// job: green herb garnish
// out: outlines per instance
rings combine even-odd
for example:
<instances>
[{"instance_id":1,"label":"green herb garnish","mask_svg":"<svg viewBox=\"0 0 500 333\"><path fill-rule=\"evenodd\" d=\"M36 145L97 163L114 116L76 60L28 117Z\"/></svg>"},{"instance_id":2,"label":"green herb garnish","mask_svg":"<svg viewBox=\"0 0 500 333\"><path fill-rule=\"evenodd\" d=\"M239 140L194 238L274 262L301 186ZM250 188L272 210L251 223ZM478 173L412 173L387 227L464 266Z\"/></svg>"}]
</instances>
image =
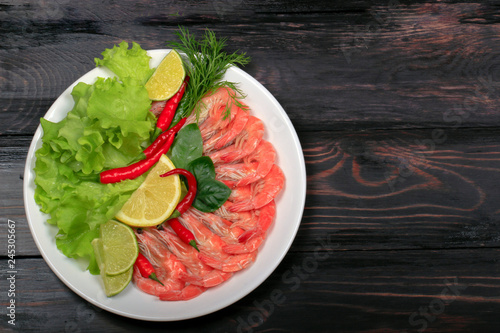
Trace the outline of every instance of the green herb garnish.
<instances>
[{"instance_id":1,"label":"green herb garnish","mask_svg":"<svg viewBox=\"0 0 500 333\"><path fill-rule=\"evenodd\" d=\"M234 90L236 93L232 98L233 102L240 107L246 107L237 99L243 97L243 93L237 87L236 83L223 80L224 75L228 68L232 66L243 66L249 63L250 59L245 53L241 53L235 52L231 54L224 52L227 38L217 39L214 32L208 29L201 40L197 40L195 35L190 34L187 28L180 27L180 31L176 33L180 41L166 43L169 47L186 54L189 62L186 66L187 75L190 76L190 81L186 89L185 95L180 104L177 111L172 124L177 123L180 119L189 115L194 109L198 117L200 110L200 105L198 102L210 91L214 92L221 87L226 86ZM231 108L226 108L228 113Z\"/></svg>"}]
</instances>

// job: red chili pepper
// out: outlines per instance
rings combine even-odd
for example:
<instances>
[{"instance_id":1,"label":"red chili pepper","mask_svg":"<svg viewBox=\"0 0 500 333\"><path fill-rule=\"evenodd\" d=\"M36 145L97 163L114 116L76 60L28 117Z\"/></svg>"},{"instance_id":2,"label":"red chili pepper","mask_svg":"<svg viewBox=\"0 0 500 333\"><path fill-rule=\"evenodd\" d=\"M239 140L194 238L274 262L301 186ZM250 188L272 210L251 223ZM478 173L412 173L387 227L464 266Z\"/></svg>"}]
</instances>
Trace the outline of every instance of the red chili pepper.
<instances>
[{"instance_id":1,"label":"red chili pepper","mask_svg":"<svg viewBox=\"0 0 500 333\"><path fill-rule=\"evenodd\" d=\"M197 246L195 238L192 232L182 225L178 219L174 217L174 219L167 220L169 224L182 241L192 246L199 252L199 250Z\"/></svg>"},{"instance_id":2,"label":"red chili pepper","mask_svg":"<svg viewBox=\"0 0 500 333\"><path fill-rule=\"evenodd\" d=\"M192 204L195 198L197 190L197 182L195 177L192 173L187 170L179 168L171 170L159 176L161 177L166 177L175 174L180 174L186 177L188 184L188 191L184 198L179 202L176 208L179 214L179 215L185 212Z\"/></svg>"},{"instance_id":3,"label":"red chili pepper","mask_svg":"<svg viewBox=\"0 0 500 333\"><path fill-rule=\"evenodd\" d=\"M174 139L175 135L171 134L161 148L157 149L152 156L125 167L117 168L104 171L100 173L100 182L104 184L120 182L120 181L128 179L134 179L138 177L144 173L152 167L161 157L164 154L169 150L172 143Z\"/></svg>"},{"instance_id":4,"label":"red chili pepper","mask_svg":"<svg viewBox=\"0 0 500 333\"><path fill-rule=\"evenodd\" d=\"M185 123L187 118L182 118L178 123L167 131L166 131L159 135L151 145L146 148L143 152L147 158L153 155L156 150L160 147L161 147L171 134L175 134L183 127Z\"/></svg>"},{"instance_id":5,"label":"red chili pepper","mask_svg":"<svg viewBox=\"0 0 500 333\"><path fill-rule=\"evenodd\" d=\"M146 278L150 278L159 283L163 286L164 285L157 277L155 273L154 268L147 258L143 255L140 252L135 263L136 266L139 270L142 276Z\"/></svg>"},{"instance_id":6,"label":"red chili pepper","mask_svg":"<svg viewBox=\"0 0 500 333\"><path fill-rule=\"evenodd\" d=\"M164 107L164 108L158 118L156 126L163 131L167 129L170 125L173 119L174 115L181 100L184 94L185 90L190 78L189 76L186 76L178 91L168 100Z\"/></svg>"}]
</instances>

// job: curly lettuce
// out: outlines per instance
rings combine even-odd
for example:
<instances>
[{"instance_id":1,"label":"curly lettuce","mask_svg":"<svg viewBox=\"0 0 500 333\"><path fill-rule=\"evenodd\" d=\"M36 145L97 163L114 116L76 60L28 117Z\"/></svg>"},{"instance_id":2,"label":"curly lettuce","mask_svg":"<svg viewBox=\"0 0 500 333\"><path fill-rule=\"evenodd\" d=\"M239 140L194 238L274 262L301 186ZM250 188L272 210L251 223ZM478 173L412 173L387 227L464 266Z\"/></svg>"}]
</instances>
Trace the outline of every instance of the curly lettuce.
<instances>
[{"instance_id":1,"label":"curly lettuce","mask_svg":"<svg viewBox=\"0 0 500 333\"><path fill-rule=\"evenodd\" d=\"M145 84L154 71L154 68L150 68L149 62L150 58L145 50L142 49L139 44L133 42L130 49L128 42L122 41L119 45L115 45L113 48L105 50L102 54L103 58L102 59L96 58L94 60L97 66L105 66L122 79L128 77L137 80L143 84Z\"/></svg>"},{"instance_id":2,"label":"curly lettuce","mask_svg":"<svg viewBox=\"0 0 500 333\"><path fill-rule=\"evenodd\" d=\"M129 50L127 42L122 42L119 46L103 51L103 59L95 60L97 66L105 66L117 75L112 78L97 78L94 84L78 83L71 92L75 105L63 120L57 123L41 118L41 125L43 130L42 145L36 152L35 177L35 200L43 213L51 214L48 223L58 227L56 238L56 245L63 254L72 258L85 258L89 261L88 270L93 274L99 273L91 243L99 234L99 226L113 217L144 179L144 176L114 184L100 184L99 173L103 170L127 165L142 157L142 151L151 141L155 126L155 118L149 111L151 104L144 84L155 69L148 68L150 57L135 42Z\"/></svg>"}]
</instances>

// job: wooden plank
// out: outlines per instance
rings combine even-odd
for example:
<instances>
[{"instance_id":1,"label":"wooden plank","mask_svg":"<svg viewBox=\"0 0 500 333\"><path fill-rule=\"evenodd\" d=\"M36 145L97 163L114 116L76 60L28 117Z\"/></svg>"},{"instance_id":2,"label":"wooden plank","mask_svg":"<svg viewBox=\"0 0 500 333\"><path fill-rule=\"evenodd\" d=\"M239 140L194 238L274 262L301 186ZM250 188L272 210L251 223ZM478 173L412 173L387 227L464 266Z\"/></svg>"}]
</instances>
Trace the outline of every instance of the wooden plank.
<instances>
[{"instance_id":1,"label":"wooden plank","mask_svg":"<svg viewBox=\"0 0 500 333\"><path fill-rule=\"evenodd\" d=\"M435 130L415 131L379 131L338 135L326 132L317 133L313 136L302 136L302 140L308 174L308 199L297 241L299 244L312 237L327 232L345 249L418 248L477 246L498 246L499 239L498 218L500 193L493 179L498 178L500 169L498 140L496 131L445 131Z\"/></svg>"},{"instance_id":2,"label":"wooden plank","mask_svg":"<svg viewBox=\"0 0 500 333\"><path fill-rule=\"evenodd\" d=\"M16 276L16 330L29 331L57 331L92 332L105 330L129 332L145 328L152 331L169 329L181 332L197 332L201 326L209 332L238 331L263 331L282 330L316 332L332 331L355 332L365 331L392 332L412 332L422 328L427 332L444 332L471 331L494 332L500 323L498 315L500 309L498 256L500 249L464 249L437 251L346 251L322 248L315 252L289 253L275 272L251 294L231 306L216 313L192 320L167 323L147 323L114 315L93 306L75 294L59 281L41 259L22 259L18 261L19 272ZM6 282L2 280L2 291L7 289ZM1 324L5 329L8 324L4 319Z\"/></svg>"},{"instance_id":3,"label":"wooden plank","mask_svg":"<svg viewBox=\"0 0 500 333\"><path fill-rule=\"evenodd\" d=\"M221 16L214 4L205 3L200 7L184 3L172 9L174 15L165 7L146 6L141 3L135 5L134 11L122 11L104 2L100 4L77 5L66 3L50 14L46 12L39 15L17 12L25 7L14 7L5 13L18 16L6 16L6 22L17 23L10 26L9 34L24 38L9 38L7 44L0 50L1 106L0 120L3 124L0 134L20 133L31 134L36 128L39 119L63 90L79 77L93 68L93 61L104 49L124 40L137 41L146 48L163 48L166 40L172 39L178 23L183 22L195 33L207 27L230 39L230 49L247 51L254 61L246 70L269 89L282 104L298 130L346 130L431 127L486 127L499 125L496 109L499 102L496 62L500 49L498 26L487 17L494 7L467 3L451 4L436 4L418 3L393 7L360 2L352 6L329 5L321 15L312 9L309 14L304 4L288 5L279 2L265 6L247 2L230 10ZM37 11L37 2L32 2L27 9ZM47 38L57 30L58 39Z\"/></svg>"},{"instance_id":4,"label":"wooden plank","mask_svg":"<svg viewBox=\"0 0 500 333\"><path fill-rule=\"evenodd\" d=\"M500 227L498 223L500 194L497 184L491 180L499 177L500 167L500 139L496 130L457 130L372 131L336 133L326 132L301 132L300 136L305 156L308 181L306 206L293 251L312 251L317 245L317 238L327 233L344 249L407 249L498 246L500 242ZM24 214L21 177L24 167L24 160L30 140L27 136L14 139L0 139L0 175L5 186L1 186L2 225L9 218L18 222L20 255L37 255L38 251L33 243ZM7 228L0 228L0 238L6 236Z\"/></svg>"},{"instance_id":5,"label":"wooden plank","mask_svg":"<svg viewBox=\"0 0 500 333\"><path fill-rule=\"evenodd\" d=\"M498 9L493 2L479 3L460 1L314 1L219 1L207 2L171 1L89 1L85 2L24 0L20 2L7 1L0 5L0 182L0 239L7 239L7 219L16 220L16 258L19 272L16 276L17 331L123 332L136 330L194 332L258 331L349 332L497 332L499 324L499 268L498 179L500 147L498 110ZM299 133L306 160L308 183L306 208L296 240L280 267L255 291L232 306L201 318L175 323L146 323L117 316L96 308L68 289L50 270L38 253L28 228L22 200L22 177L27 149L40 118L65 88L93 67L93 59L106 48L123 40L136 40L146 48L162 48L180 23L199 33L207 27L229 40L229 49L247 51L253 61L245 70L268 88L285 109ZM1 279L0 290L9 290L8 279ZM12 329L3 319L0 331ZM8 298L2 298L2 306L7 306ZM6 246L0 253L6 259Z\"/></svg>"},{"instance_id":6,"label":"wooden plank","mask_svg":"<svg viewBox=\"0 0 500 333\"><path fill-rule=\"evenodd\" d=\"M40 255L33 240L28 226L24 207L23 192L23 177L25 162L29 146L32 138L20 136L0 136L0 182L3 184L0 187L0 219L0 238L6 240L8 233L8 220L15 221L16 255ZM0 253L3 257L7 255L7 247L5 246Z\"/></svg>"}]
</instances>

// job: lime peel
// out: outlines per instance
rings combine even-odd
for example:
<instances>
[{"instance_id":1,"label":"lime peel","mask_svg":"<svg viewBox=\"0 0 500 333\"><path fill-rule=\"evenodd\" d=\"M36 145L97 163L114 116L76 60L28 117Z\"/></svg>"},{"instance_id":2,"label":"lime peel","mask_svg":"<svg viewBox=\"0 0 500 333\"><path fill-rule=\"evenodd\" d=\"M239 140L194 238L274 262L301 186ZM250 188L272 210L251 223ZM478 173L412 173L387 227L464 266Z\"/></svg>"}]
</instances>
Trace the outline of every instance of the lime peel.
<instances>
[{"instance_id":1,"label":"lime peel","mask_svg":"<svg viewBox=\"0 0 500 333\"><path fill-rule=\"evenodd\" d=\"M128 285L132 279L133 271L133 266L123 273L116 275L112 276L105 274L105 265L103 259L104 255L105 257L102 241L100 238L96 238L91 242L100 271L100 276L101 276L106 296L109 297L116 295L123 291Z\"/></svg>"},{"instance_id":2,"label":"lime peel","mask_svg":"<svg viewBox=\"0 0 500 333\"><path fill-rule=\"evenodd\" d=\"M156 101L166 100L172 97L180 88L185 78L186 74L182 58L176 50L171 50L163 59L153 73L145 85L150 99Z\"/></svg>"},{"instance_id":3,"label":"lime peel","mask_svg":"<svg viewBox=\"0 0 500 333\"><path fill-rule=\"evenodd\" d=\"M129 270L133 265L139 253L139 250L135 234L132 228L124 224L113 220L111 220L100 226L100 238L102 241L103 251L103 255L102 257L105 268L105 273L112 276L121 274Z\"/></svg>"}]
</instances>

